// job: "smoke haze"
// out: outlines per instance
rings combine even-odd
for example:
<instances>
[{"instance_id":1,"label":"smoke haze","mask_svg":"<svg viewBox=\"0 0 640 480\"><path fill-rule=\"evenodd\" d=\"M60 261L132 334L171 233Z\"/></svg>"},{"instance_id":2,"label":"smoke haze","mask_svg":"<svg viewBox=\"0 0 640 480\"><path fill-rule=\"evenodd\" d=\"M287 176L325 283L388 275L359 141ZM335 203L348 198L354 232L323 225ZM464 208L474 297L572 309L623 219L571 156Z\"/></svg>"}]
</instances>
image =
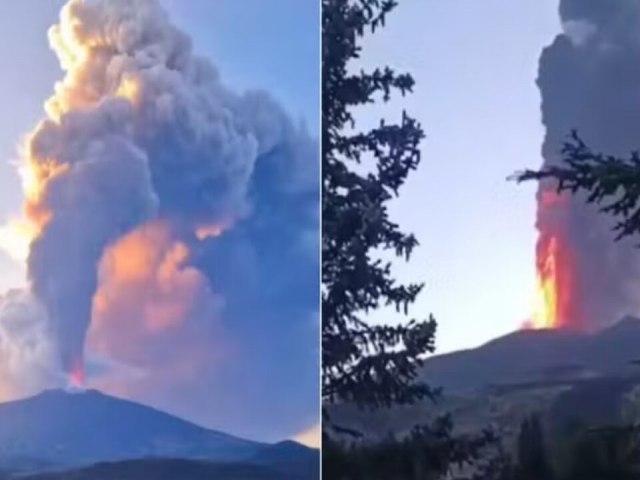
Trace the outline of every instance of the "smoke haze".
<instances>
[{"instance_id":1,"label":"smoke haze","mask_svg":"<svg viewBox=\"0 0 640 480\"><path fill-rule=\"evenodd\" d=\"M542 97L542 112L546 135L543 147L544 165L552 165L558 162L562 143L574 128L593 149L616 155L626 155L640 147L640 65L637 60L640 54L640 2L636 0L561 0L560 13L564 31L541 55L538 83ZM538 262L542 264L552 242L561 253L556 262L558 300L557 325L589 330L615 322L625 315L640 313L640 257L630 241L614 242L611 220L591 206L584 206L584 197L555 197L549 190L554 187L543 183L538 193Z\"/></svg>"},{"instance_id":2,"label":"smoke haze","mask_svg":"<svg viewBox=\"0 0 640 480\"><path fill-rule=\"evenodd\" d=\"M227 87L213 64L194 53L190 38L175 27L156 0L70 0L62 9L59 22L49 30L49 40L65 74L45 106L46 116L29 134L22 149L20 169L25 197L24 217L0 230L0 244L19 258L27 252L28 289L8 293L0 299L0 363L3 375L2 400L33 393L42 388L65 384L77 369L86 370L89 382L115 393L129 394L207 424L209 417L192 418L193 401L206 402L218 378L212 371L223 361L249 362L252 356L237 360L234 319L249 315L239 304L266 302L260 320L267 323L281 305L289 282L315 287L318 275L318 144L263 90L239 94ZM316 287L312 298L288 299L290 314L306 322L318 304ZM281 266L288 261L295 262L287 272ZM318 370L311 357L308 368Z\"/></svg>"}]
</instances>

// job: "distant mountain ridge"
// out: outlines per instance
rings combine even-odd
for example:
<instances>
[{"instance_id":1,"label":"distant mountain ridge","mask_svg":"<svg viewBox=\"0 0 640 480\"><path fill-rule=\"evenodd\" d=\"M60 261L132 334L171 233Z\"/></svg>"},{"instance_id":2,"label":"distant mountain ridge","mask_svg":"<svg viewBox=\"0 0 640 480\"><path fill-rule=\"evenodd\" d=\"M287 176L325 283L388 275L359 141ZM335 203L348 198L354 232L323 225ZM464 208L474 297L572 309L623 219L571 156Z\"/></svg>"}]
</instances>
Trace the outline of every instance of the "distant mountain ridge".
<instances>
[{"instance_id":1,"label":"distant mountain ridge","mask_svg":"<svg viewBox=\"0 0 640 480\"><path fill-rule=\"evenodd\" d=\"M443 387L443 397L434 404L429 400L412 405L369 413L347 405L335 406L331 412L336 422L364 433L367 438L380 439L392 434L407 434L416 424L429 422L443 414L451 414L457 433L477 432L490 425L499 431L506 445L514 444L523 418L532 413L540 414L551 436L558 438L570 434L575 425L640 424L640 319L627 317L598 332L588 333L565 330L520 330L493 340L476 348L434 356L425 361L419 378L434 387Z\"/></svg>"},{"instance_id":2,"label":"distant mountain ridge","mask_svg":"<svg viewBox=\"0 0 640 480\"><path fill-rule=\"evenodd\" d=\"M248 463L258 466L270 466L276 464L285 468L297 469L301 463L306 468L318 459L318 452L293 442L286 442L275 445L242 439L225 433L207 429L144 405L106 395L98 391L70 392L62 390L49 390L30 398L0 404L0 470L37 471L59 470L85 466L101 462L118 462L136 459L179 459L223 463Z\"/></svg>"},{"instance_id":3,"label":"distant mountain ridge","mask_svg":"<svg viewBox=\"0 0 640 480\"><path fill-rule=\"evenodd\" d=\"M517 382L566 378L591 377L607 375L640 372L640 367L633 367L632 362L640 359L640 320L633 317L626 317L610 327L594 333L587 333L565 330L520 330L493 340L477 348L432 357L426 361L422 371L422 379L433 385L442 386L447 393L464 393L494 385L502 385Z\"/></svg>"}]
</instances>

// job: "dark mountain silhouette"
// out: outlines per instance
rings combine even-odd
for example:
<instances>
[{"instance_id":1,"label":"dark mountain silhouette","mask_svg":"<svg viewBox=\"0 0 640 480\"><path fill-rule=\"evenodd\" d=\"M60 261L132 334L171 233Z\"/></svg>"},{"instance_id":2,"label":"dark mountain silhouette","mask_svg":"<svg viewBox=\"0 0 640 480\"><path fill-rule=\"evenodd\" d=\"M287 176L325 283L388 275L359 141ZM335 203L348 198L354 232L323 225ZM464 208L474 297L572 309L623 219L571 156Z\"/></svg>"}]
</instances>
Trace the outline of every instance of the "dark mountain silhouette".
<instances>
[{"instance_id":1,"label":"dark mountain silhouette","mask_svg":"<svg viewBox=\"0 0 640 480\"><path fill-rule=\"evenodd\" d=\"M443 398L435 404L429 400L414 405L373 412L361 411L347 404L333 407L331 413L336 422L359 431L372 438L384 438L391 434L406 434L417 423L429 423L442 414L453 414L456 431L463 434L477 432L491 424L499 430L507 447L516 441L522 420L532 414L539 414L551 436L556 439L570 435L583 425L640 424L640 319L627 317L605 329L591 333L562 330L522 330L495 339L479 347L432 357L425 362L420 376L431 385L443 388Z\"/></svg>"},{"instance_id":2,"label":"dark mountain silhouette","mask_svg":"<svg viewBox=\"0 0 640 480\"><path fill-rule=\"evenodd\" d=\"M265 466L295 476L302 478L309 478L310 472L319 472L319 456L317 451L293 441L284 441L262 449L249 460L252 464Z\"/></svg>"},{"instance_id":3,"label":"dark mountain silhouette","mask_svg":"<svg viewBox=\"0 0 640 480\"><path fill-rule=\"evenodd\" d=\"M485 387L517 383L546 381L566 379L590 378L601 376L640 373L640 369L632 364L640 358L640 320L629 316L606 329L591 334L565 330L524 330L515 332L491 341L477 348L433 357L426 362L423 371L423 379L434 385L441 386L449 393L462 393L474 391Z\"/></svg>"},{"instance_id":4,"label":"dark mountain silhouette","mask_svg":"<svg viewBox=\"0 0 640 480\"><path fill-rule=\"evenodd\" d=\"M309 448L303 445L293 441L287 440L260 449L257 454L251 457L251 461L262 464L273 464L286 462L290 462L292 458L303 462L312 461L317 457L315 450Z\"/></svg>"},{"instance_id":5,"label":"dark mountain silhouette","mask_svg":"<svg viewBox=\"0 0 640 480\"><path fill-rule=\"evenodd\" d=\"M174 459L133 460L111 463L103 463L71 471L47 473L17 477L23 480L156 480L205 480L210 479L239 480L310 480L319 478L318 470L310 470L304 475L295 474L264 466L241 463L212 463L194 460Z\"/></svg>"},{"instance_id":6,"label":"dark mountain silhouette","mask_svg":"<svg viewBox=\"0 0 640 480\"><path fill-rule=\"evenodd\" d=\"M272 465L281 470L295 472L303 464L308 468L310 462L317 461L318 452L292 442L274 445L247 440L205 428L143 405L106 395L94 390L73 393L61 390L50 390L26 399L0 404L0 470L36 471L59 470L85 466L101 462L115 462L137 459L174 458L231 464L244 468L254 467L269 470ZM140 464L135 463L118 466L95 466L101 472L115 468L136 471ZM188 465L195 471L201 468L224 468L211 463L201 464L196 462ZM118 475L108 478L130 478ZM158 464L148 463L155 468Z\"/></svg>"}]
</instances>

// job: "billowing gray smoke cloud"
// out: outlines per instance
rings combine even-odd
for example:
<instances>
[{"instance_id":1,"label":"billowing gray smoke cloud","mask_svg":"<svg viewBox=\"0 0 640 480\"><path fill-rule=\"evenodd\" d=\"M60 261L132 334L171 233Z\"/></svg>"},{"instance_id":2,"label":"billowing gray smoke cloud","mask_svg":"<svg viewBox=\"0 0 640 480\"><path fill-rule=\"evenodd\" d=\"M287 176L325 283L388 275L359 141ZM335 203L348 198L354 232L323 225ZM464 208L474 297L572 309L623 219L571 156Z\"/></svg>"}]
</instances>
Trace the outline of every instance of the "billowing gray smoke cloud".
<instances>
[{"instance_id":1,"label":"billowing gray smoke cloud","mask_svg":"<svg viewBox=\"0 0 640 480\"><path fill-rule=\"evenodd\" d=\"M560 0L560 13L564 31L541 55L538 83L542 97L543 122L547 130L543 151L545 166L558 162L561 145L573 128L577 129L582 138L594 149L616 155L626 155L640 147L640 31L640 0ZM539 195L538 227L542 236L556 236L562 241L572 258L566 262L572 266L567 286L572 306L564 308L575 318L560 319L565 325L591 329L619 320L622 315L640 313L640 257L631 242L614 243L611 220L591 206L584 206L583 198L570 198L564 203L544 202Z\"/></svg>"},{"instance_id":2,"label":"billowing gray smoke cloud","mask_svg":"<svg viewBox=\"0 0 640 480\"><path fill-rule=\"evenodd\" d=\"M108 243L153 215L157 201L152 187L147 156L128 139L127 130L131 129L131 107L123 100L105 102L98 108L88 111L70 112L62 117L60 124L44 122L32 140L33 158L53 158L70 166L68 171L48 181L42 201L52 213L51 220L41 234L32 244L28 264L33 292L45 307L51 321L52 332L58 341L63 365L68 369L81 368L84 331L91 316L92 300L97 281L95 267Z\"/></svg>"},{"instance_id":3,"label":"billowing gray smoke cloud","mask_svg":"<svg viewBox=\"0 0 640 480\"><path fill-rule=\"evenodd\" d=\"M50 30L50 40L67 75L56 87L56 93L46 104L48 116L29 137L25 162L40 174L40 192L29 199L29 209L49 219L31 247L27 268L32 290L44 309L65 370L73 370L81 362L85 337L91 318L92 299L97 284L97 267L106 247L136 227L158 218L171 222L183 235L191 235L198 226L227 223L249 213L248 192L257 161L275 159L281 163L271 170L287 173L288 184L280 188L293 189L317 183L316 156L308 156L314 144L265 93L255 92L239 95L224 87L212 63L193 54L190 38L175 28L156 0L71 0L63 9L59 23ZM289 149L289 155L269 155L277 149Z\"/></svg>"}]
</instances>

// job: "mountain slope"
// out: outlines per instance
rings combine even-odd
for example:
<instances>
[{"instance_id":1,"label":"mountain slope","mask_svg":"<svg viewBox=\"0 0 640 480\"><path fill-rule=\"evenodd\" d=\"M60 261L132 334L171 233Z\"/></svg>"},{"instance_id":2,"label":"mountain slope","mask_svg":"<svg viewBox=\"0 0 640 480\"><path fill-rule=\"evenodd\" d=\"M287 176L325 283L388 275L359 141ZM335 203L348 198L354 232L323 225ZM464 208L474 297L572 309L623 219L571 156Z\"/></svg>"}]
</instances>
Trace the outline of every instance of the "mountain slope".
<instances>
[{"instance_id":1,"label":"mountain slope","mask_svg":"<svg viewBox=\"0 0 640 480\"><path fill-rule=\"evenodd\" d=\"M256 455L270 445L241 439L222 433L206 429L178 418L142 405L108 396L96 391L71 393L60 390L50 390L31 398L0 404L0 462L11 467L42 468L46 465L60 467L85 465L97 462L149 457L163 457L231 461L242 460Z\"/></svg>"},{"instance_id":2,"label":"mountain slope","mask_svg":"<svg viewBox=\"0 0 640 480\"><path fill-rule=\"evenodd\" d=\"M630 372L634 370L630 362L640 359L640 320L628 316L607 329L591 334L560 330L526 330L518 331L491 341L477 348L433 357L426 362L421 377L432 385L442 386L448 393L466 393L490 386L517 383L547 381L571 378L589 377Z\"/></svg>"},{"instance_id":3,"label":"mountain slope","mask_svg":"<svg viewBox=\"0 0 640 480\"><path fill-rule=\"evenodd\" d=\"M311 478L307 476L312 472L319 472L320 466L320 459L319 452L293 441L284 441L263 449L248 460L251 464L266 466L284 473L302 478Z\"/></svg>"},{"instance_id":4,"label":"mountain slope","mask_svg":"<svg viewBox=\"0 0 640 480\"><path fill-rule=\"evenodd\" d=\"M22 480L151 480L198 480L213 479L236 480L313 480L319 477L318 470L309 472L305 475L301 475L284 472L264 466L240 463L211 463L193 460L175 459L152 459L148 460L132 460L114 463L103 463L72 471L48 473L19 477Z\"/></svg>"},{"instance_id":5,"label":"mountain slope","mask_svg":"<svg viewBox=\"0 0 640 480\"><path fill-rule=\"evenodd\" d=\"M584 333L561 330L522 330L496 339L476 348L433 357L426 361L420 377L433 386L443 387L444 395L436 405L429 401L372 413L360 411L347 404L334 407L331 413L336 423L353 428L372 438L383 438L392 433L407 433L416 423L428 423L443 414L452 414L457 433L472 433L491 425L499 431L506 445L516 438L523 418L532 413L540 413L551 437L558 438L569 435L580 425L603 425L621 422L628 424L640 424L640 320L628 317L607 328L595 333Z\"/></svg>"}]
</instances>

